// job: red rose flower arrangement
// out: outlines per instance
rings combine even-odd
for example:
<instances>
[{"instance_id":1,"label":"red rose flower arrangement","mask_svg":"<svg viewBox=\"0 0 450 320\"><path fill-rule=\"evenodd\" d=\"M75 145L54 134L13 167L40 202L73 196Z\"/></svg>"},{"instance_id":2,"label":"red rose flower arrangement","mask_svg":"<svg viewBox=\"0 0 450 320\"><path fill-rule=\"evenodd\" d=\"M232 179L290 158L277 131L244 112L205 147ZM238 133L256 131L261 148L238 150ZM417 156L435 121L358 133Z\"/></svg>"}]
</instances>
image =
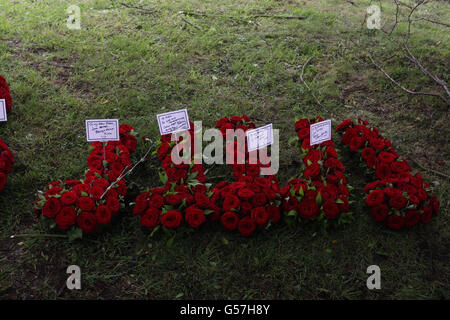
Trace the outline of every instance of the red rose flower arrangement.
<instances>
[{"instance_id":1,"label":"red rose flower arrangement","mask_svg":"<svg viewBox=\"0 0 450 320\"><path fill-rule=\"evenodd\" d=\"M88 159L88 170L83 180L56 181L46 186L35 202L34 208L36 214L50 220L50 224L68 232L69 238L74 239L82 236L82 233L94 233L99 226L108 224L113 216L117 215L122 205L127 191L124 179L117 179L125 169L131 165L130 155L136 148L136 134L131 126L123 123L120 127L120 141L112 141L105 144L104 149L102 143L96 142L92 143L92 150Z\"/></svg>"},{"instance_id":2,"label":"red rose flower arrangement","mask_svg":"<svg viewBox=\"0 0 450 320\"><path fill-rule=\"evenodd\" d=\"M374 175L375 181L367 185L363 190L368 194L365 200L366 204L370 209L370 213L374 220L385 224L392 229L396 230L405 227L411 227L420 222L428 223L432 215L437 214L439 207L439 200L433 194L429 184L424 181L419 173L412 175L412 170L405 159L401 159L389 140L383 137L375 127L369 128L369 122L359 119L356 125L352 120L347 119L337 126L336 131L342 133L342 143L349 146L350 152L357 152L360 158Z\"/></svg>"},{"instance_id":3,"label":"red rose flower arrangement","mask_svg":"<svg viewBox=\"0 0 450 320\"><path fill-rule=\"evenodd\" d=\"M264 165L260 163L259 158L253 159L256 161L250 161L251 156L257 157L257 152L249 153L246 144L242 146L244 150L239 150L240 146L236 140L227 140L227 149L233 150L234 158L231 165L233 169L233 176L236 181L231 183L224 181L216 185L213 189L213 199L221 206L221 213L219 219L222 226L229 231L238 230L240 234L246 237L250 236L256 229L263 229L277 223L280 218L280 208L281 201L279 185L275 175L261 176L261 167L270 167L270 163ZM247 115L221 118L216 125L225 137L227 129L237 130L241 128L244 133L248 130L255 128L255 125ZM240 164L238 159L243 159ZM227 151L227 156L231 155ZM227 159L227 163L231 162Z\"/></svg>"},{"instance_id":4,"label":"red rose flower arrangement","mask_svg":"<svg viewBox=\"0 0 450 320\"><path fill-rule=\"evenodd\" d=\"M332 139L328 141L312 146L310 144L310 125L317 122L325 120L318 117L314 119L301 119L295 123L295 128L297 135L294 139L300 147L303 155L302 162L301 171L296 179L289 181L286 186L282 188L281 193L283 197L283 210L288 221L299 219L324 221L325 225L332 221L336 221L339 223L345 222L350 214L349 201L348 202L349 191L347 187L347 181L344 174L345 170L343 165L338 159L338 155Z\"/></svg>"},{"instance_id":5,"label":"red rose flower arrangement","mask_svg":"<svg viewBox=\"0 0 450 320\"><path fill-rule=\"evenodd\" d=\"M14 157L12 153L8 147L0 137L0 192L4 187L5 185L7 180L7 176L11 171L12 166L14 162Z\"/></svg>"},{"instance_id":6,"label":"red rose flower arrangement","mask_svg":"<svg viewBox=\"0 0 450 320\"><path fill-rule=\"evenodd\" d=\"M140 216L140 221L142 225L152 231L152 234L162 227L165 231L175 235L175 230L191 230L199 228L206 220L206 216L213 213L217 216L220 210L215 203L211 200L212 194L205 183L206 179L204 167L200 164L194 164L194 159L192 155L187 163L175 164L172 159L172 152L176 146L184 143L182 137L179 137L177 141L172 141L171 135L163 135L160 140L159 147L156 152L165 172L159 175L164 187L148 189L136 197L133 209L133 214ZM194 135L194 124L190 123L191 129L184 133L190 137L190 147L193 148L195 136Z\"/></svg>"},{"instance_id":7,"label":"red rose flower arrangement","mask_svg":"<svg viewBox=\"0 0 450 320\"><path fill-rule=\"evenodd\" d=\"M8 85L6 82L5 78L1 75L0 76L0 99L5 99L6 107L6 111L9 113L12 109L12 99L10 94L10 90Z\"/></svg>"}]
</instances>

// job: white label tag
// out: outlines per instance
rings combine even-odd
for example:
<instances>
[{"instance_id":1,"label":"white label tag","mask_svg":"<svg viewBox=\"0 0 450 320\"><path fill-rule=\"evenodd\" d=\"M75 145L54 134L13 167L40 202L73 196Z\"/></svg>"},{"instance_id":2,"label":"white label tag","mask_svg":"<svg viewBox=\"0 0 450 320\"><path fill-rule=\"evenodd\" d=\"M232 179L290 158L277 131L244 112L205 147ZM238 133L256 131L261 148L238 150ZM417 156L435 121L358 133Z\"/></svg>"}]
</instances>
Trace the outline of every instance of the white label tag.
<instances>
[{"instance_id":1,"label":"white label tag","mask_svg":"<svg viewBox=\"0 0 450 320\"><path fill-rule=\"evenodd\" d=\"M331 120L326 120L311 125L310 128L310 146L314 145L319 144L326 141L331 140Z\"/></svg>"},{"instance_id":2,"label":"white label tag","mask_svg":"<svg viewBox=\"0 0 450 320\"><path fill-rule=\"evenodd\" d=\"M120 140L119 129L119 123L118 119L97 119L95 120L86 120L86 129L87 141L89 142L102 141L100 142L112 141L116 141Z\"/></svg>"},{"instance_id":3,"label":"white label tag","mask_svg":"<svg viewBox=\"0 0 450 320\"><path fill-rule=\"evenodd\" d=\"M187 109L177 110L178 111L169 112L157 115L157 119L159 127L160 133L162 135L164 135L191 129L190 126L188 114Z\"/></svg>"},{"instance_id":4,"label":"white label tag","mask_svg":"<svg viewBox=\"0 0 450 320\"><path fill-rule=\"evenodd\" d=\"M270 124L262 127L246 131L247 143L247 147L249 152L259 149L261 149L270 145L273 143L273 139L272 124Z\"/></svg>"},{"instance_id":5,"label":"white label tag","mask_svg":"<svg viewBox=\"0 0 450 320\"><path fill-rule=\"evenodd\" d=\"M7 114L6 107L6 103L5 99L0 99L0 121L7 121Z\"/></svg>"}]
</instances>

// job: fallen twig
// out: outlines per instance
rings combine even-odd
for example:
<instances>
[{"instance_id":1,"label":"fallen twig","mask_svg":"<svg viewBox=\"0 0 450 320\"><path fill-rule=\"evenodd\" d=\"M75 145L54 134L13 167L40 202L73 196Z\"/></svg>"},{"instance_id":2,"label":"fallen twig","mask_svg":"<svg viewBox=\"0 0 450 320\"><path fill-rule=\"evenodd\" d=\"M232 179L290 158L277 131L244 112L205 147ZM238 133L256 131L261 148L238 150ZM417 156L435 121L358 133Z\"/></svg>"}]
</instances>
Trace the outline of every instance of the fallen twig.
<instances>
[{"instance_id":1,"label":"fallen twig","mask_svg":"<svg viewBox=\"0 0 450 320\"><path fill-rule=\"evenodd\" d=\"M109 190L113 187L121 180L131 173L139 164L146 160L147 157L151 150L152 150L153 144L151 144L149 148L142 158L130 169L128 171L126 166L124 169L117 179L113 182L111 184L104 192L100 198L101 200L106 195ZM153 142L148 138L146 139L151 142Z\"/></svg>"},{"instance_id":2,"label":"fallen twig","mask_svg":"<svg viewBox=\"0 0 450 320\"><path fill-rule=\"evenodd\" d=\"M447 175L441 172L437 171L436 170L425 167L420 163L416 160L415 161L414 157L410 157L411 160L418 166L422 169L426 171L429 171L435 174L448 179L450 180L450 176Z\"/></svg>"},{"instance_id":3,"label":"fallen twig","mask_svg":"<svg viewBox=\"0 0 450 320\"><path fill-rule=\"evenodd\" d=\"M300 80L301 80L317 103L319 105L324 108L326 107L321 103L320 102L306 82L303 78L304 72L306 66L310 61L313 57L309 57L302 67L302 68L300 76Z\"/></svg>"},{"instance_id":4,"label":"fallen twig","mask_svg":"<svg viewBox=\"0 0 450 320\"><path fill-rule=\"evenodd\" d=\"M201 31L202 31L202 29L189 21L183 17L180 18L186 23Z\"/></svg>"},{"instance_id":5,"label":"fallen twig","mask_svg":"<svg viewBox=\"0 0 450 320\"><path fill-rule=\"evenodd\" d=\"M404 87L396 81L379 65L375 62L370 53L368 53L368 55L371 61L388 79L400 88L406 92L413 95L423 95L439 97L441 99L449 105L450 104L448 100L440 94L428 92L414 91L408 89Z\"/></svg>"},{"instance_id":6,"label":"fallen twig","mask_svg":"<svg viewBox=\"0 0 450 320\"><path fill-rule=\"evenodd\" d=\"M441 86L442 86L446 93L450 100L450 92L445 82L439 78L435 75L432 74L425 68L423 66L418 60L411 52L407 46L406 44L403 45L405 53L408 59L418 66L421 71Z\"/></svg>"}]
</instances>

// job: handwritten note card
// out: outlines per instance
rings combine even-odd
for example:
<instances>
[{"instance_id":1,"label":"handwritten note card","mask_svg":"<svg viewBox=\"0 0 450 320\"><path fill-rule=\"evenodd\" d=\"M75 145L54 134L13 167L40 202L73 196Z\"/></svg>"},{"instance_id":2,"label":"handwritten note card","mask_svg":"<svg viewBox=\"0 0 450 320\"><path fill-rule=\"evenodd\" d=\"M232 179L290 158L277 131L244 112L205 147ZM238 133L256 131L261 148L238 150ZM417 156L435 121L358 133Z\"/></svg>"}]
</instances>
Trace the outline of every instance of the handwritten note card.
<instances>
[{"instance_id":1,"label":"handwritten note card","mask_svg":"<svg viewBox=\"0 0 450 320\"><path fill-rule=\"evenodd\" d=\"M7 121L7 114L6 107L6 103L5 99L0 99L0 121Z\"/></svg>"},{"instance_id":2,"label":"handwritten note card","mask_svg":"<svg viewBox=\"0 0 450 320\"><path fill-rule=\"evenodd\" d=\"M107 141L117 141L120 139L119 132L119 126L118 119L97 119L95 120L86 120L86 127L87 141L91 142L98 141L106 142Z\"/></svg>"},{"instance_id":3,"label":"handwritten note card","mask_svg":"<svg viewBox=\"0 0 450 320\"><path fill-rule=\"evenodd\" d=\"M326 120L311 125L310 128L310 146L315 145L327 141L331 139L331 120Z\"/></svg>"},{"instance_id":4,"label":"handwritten note card","mask_svg":"<svg viewBox=\"0 0 450 320\"><path fill-rule=\"evenodd\" d=\"M187 109L183 109L175 111L156 115L157 117L158 123L161 135L164 135L182 131L189 130L190 126L188 114Z\"/></svg>"},{"instance_id":5,"label":"handwritten note card","mask_svg":"<svg viewBox=\"0 0 450 320\"><path fill-rule=\"evenodd\" d=\"M247 139L247 147L249 152L259 149L261 149L270 145L273 143L273 139L272 124L270 124L265 126L247 131L246 133Z\"/></svg>"}]
</instances>

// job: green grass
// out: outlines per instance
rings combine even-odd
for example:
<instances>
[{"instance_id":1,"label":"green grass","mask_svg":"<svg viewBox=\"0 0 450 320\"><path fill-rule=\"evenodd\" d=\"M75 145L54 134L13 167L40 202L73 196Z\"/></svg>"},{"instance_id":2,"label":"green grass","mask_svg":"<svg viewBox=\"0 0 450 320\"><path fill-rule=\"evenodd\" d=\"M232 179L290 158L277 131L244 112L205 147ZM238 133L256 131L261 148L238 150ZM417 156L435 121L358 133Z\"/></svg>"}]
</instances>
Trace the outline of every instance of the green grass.
<instances>
[{"instance_id":1,"label":"green grass","mask_svg":"<svg viewBox=\"0 0 450 320\"><path fill-rule=\"evenodd\" d=\"M322 234L306 225L291 229L282 225L247 239L225 232L216 225L204 226L200 231L181 238L169 249L161 234L151 238L127 208L105 232L73 243L60 238L32 237L9 239L12 234L46 233L31 211L37 191L53 180L77 178L83 175L88 154L84 133L84 120L91 118L117 118L134 126L141 135L158 138L159 133L155 119L156 113L188 107L191 120L202 120L204 126L212 126L219 117L245 113L256 119L258 125L272 123L280 129L282 166L278 176L283 184L296 172L289 164L300 155L288 145L295 117L320 115L338 121L351 117L365 117L393 142L399 153L417 161L426 167L449 174L449 107L435 97L410 96L393 85L366 58L367 50L396 79L409 88L416 90L440 90L437 86L397 52L407 29L405 10L391 38L379 31L369 31L362 25L368 1L356 1L354 6L345 1L210 0L206 1L122 1L131 5L157 9L155 13L125 7L117 2L104 0L66 1L18 1L0 0L0 73L6 77L11 86L14 108L7 122L0 125L0 135L12 149L17 161L0 198L0 297L21 299L124 298L176 299L448 299L450 283L449 256L450 230L448 224L449 180L428 171L421 170L426 180L437 184L435 190L441 201L440 215L429 224L399 232L392 232L371 220L362 200L362 188L368 181L349 156L343 157L351 186L355 222L341 229ZM448 61L450 50L447 27L418 20L412 26L409 47L428 69L448 82ZM129 194L136 195L141 187L158 185L153 178L159 170L155 160L140 168L129 180L134 185ZM65 289L66 269L71 264L80 265L82 273L82 291ZM448 23L450 15L449 3L433 0L424 14ZM382 290L369 291L366 286L366 268L373 263L381 267ZM68 30L66 8L73 3L81 7L81 30ZM382 18L387 31L394 21L392 1L382 1ZM301 67L309 57L314 57L305 69L304 78L325 108L319 106L300 80ZM254 18L254 14L303 16L307 19ZM204 13L208 16L180 15L179 11ZM219 175L228 170L216 167L210 175ZM200 29L183 22L182 16Z\"/></svg>"}]
</instances>

